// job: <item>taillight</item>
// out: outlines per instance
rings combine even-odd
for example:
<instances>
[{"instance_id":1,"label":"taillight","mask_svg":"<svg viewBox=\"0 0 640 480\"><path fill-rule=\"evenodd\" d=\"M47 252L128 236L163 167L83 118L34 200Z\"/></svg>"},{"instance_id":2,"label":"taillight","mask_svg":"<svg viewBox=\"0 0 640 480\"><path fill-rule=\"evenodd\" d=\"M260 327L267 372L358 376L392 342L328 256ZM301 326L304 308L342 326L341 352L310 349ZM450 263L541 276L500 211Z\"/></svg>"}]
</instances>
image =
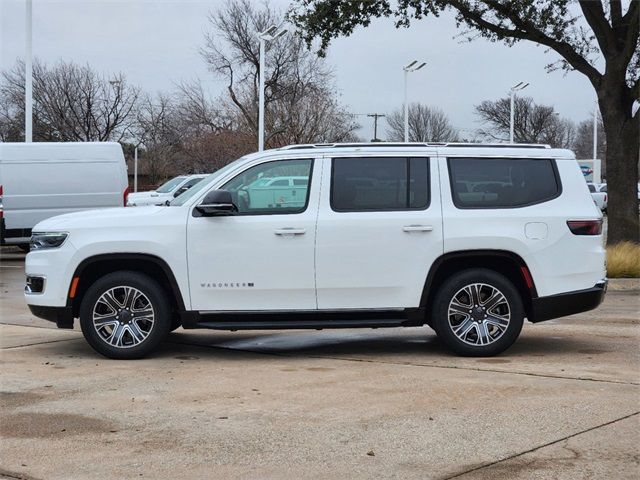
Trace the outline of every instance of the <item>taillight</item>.
<instances>
[{"instance_id":1,"label":"taillight","mask_svg":"<svg viewBox=\"0 0 640 480\"><path fill-rule=\"evenodd\" d=\"M602 232L602 219L596 220L570 220L566 222L569 228L574 235L600 235Z\"/></svg>"},{"instance_id":2,"label":"taillight","mask_svg":"<svg viewBox=\"0 0 640 480\"><path fill-rule=\"evenodd\" d=\"M123 206L126 207L127 205L129 193L129 187L127 186L124 191L123 194Z\"/></svg>"}]
</instances>

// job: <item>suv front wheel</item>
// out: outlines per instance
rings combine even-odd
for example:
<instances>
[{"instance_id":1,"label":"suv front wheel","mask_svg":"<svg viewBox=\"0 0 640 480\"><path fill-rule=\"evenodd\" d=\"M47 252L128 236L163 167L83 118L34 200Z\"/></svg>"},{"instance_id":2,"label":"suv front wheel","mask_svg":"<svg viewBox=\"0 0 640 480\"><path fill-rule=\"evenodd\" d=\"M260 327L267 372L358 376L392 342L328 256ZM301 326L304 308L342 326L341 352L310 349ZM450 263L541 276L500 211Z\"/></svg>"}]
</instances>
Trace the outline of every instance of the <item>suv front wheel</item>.
<instances>
[{"instance_id":1,"label":"suv front wheel","mask_svg":"<svg viewBox=\"0 0 640 480\"><path fill-rule=\"evenodd\" d=\"M435 298L432 316L435 329L440 339L453 351L464 356L490 356L498 354L510 347L518 337L522 328L525 314L519 292L507 278L493 270L478 268L462 271L451 276L440 288Z\"/></svg>"},{"instance_id":2,"label":"suv front wheel","mask_svg":"<svg viewBox=\"0 0 640 480\"><path fill-rule=\"evenodd\" d=\"M80 323L83 334L87 341L97 352L107 357L117 359L132 359L141 358L154 349L167 335L171 327L171 309L166 297L166 293L156 281L144 274L130 271L119 271L104 276L89 287L82 301L80 309Z\"/></svg>"}]
</instances>

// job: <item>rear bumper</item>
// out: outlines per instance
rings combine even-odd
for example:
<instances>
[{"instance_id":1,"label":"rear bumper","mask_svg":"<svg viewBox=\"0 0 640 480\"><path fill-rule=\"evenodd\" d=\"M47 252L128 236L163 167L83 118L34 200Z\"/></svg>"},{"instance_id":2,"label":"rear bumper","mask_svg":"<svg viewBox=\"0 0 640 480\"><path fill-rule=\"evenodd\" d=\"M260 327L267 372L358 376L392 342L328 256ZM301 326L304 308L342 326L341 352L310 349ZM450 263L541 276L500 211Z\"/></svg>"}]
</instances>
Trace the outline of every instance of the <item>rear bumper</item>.
<instances>
[{"instance_id":1,"label":"rear bumper","mask_svg":"<svg viewBox=\"0 0 640 480\"><path fill-rule=\"evenodd\" d=\"M604 281L599 282L592 288L532 299L532 308L529 316L529 320L534 323L592 310L598 307L603 301L607 288L607 279L602 280Z\"/></svg>"},{"instance_id":2,"label":"rear bumper","mask_svg":"<svg viewBox=\"0 0 640 480\"><path fill-rule=\"evenodd\" d=\"M60 328L71 329L73 328L74 320L72 307L57 307L33 305L28 304L28 306L32 314L38 317L55 323Z\"/></svg>"}]
</instances>

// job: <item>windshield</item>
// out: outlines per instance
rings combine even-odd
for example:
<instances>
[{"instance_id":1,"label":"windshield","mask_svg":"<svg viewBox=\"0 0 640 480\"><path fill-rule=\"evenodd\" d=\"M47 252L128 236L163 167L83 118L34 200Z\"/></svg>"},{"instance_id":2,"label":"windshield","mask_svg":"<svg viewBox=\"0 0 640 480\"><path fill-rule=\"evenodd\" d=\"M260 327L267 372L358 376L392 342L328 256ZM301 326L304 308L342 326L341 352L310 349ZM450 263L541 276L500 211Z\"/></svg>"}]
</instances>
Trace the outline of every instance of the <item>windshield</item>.
<instances>
[{"instance_id":1,"label":"windshield","mask_svg":"<svg viewBox=\"0 0 640 480\"><path fill-rule=\"evenodd\" d=\"M224 175L229 171L236 167L241 161L244 161L245 157L242 157L234 161L206 177L188 190L187 191L170 202L169 206L181 206L194 196L197 195L202 190L208 187L215 179Z\"/></svg>"},{"instance_id":2,"label":"windshield","mask_svg":"<svg viewBox=\"0 0 640 480\"><path fill-rule=\"evenodd\" d=\"M161 186L155 191L158 193L168 193L170 192L182 182L186 177L184 176L180 176L172 179L167 182Z\"/></svg>"}]
</instances>

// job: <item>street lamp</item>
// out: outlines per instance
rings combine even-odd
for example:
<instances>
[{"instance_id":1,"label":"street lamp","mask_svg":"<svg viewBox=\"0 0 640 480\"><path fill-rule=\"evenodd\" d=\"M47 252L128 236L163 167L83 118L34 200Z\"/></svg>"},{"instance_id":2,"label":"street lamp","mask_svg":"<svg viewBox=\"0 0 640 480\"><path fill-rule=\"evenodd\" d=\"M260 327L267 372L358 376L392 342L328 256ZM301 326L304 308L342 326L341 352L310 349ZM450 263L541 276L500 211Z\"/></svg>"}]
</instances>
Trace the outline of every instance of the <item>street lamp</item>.
<instances>
[{"instance_id":1,"label":"street lamp","mask_svg":"<svg viewBox=\"0 0 640 480\"><path fill-rule=\"evenodd\" d=\"M593 128L593 159L596 160L597 158L597 148L598 126L598 111L599 107L598 100L596 98L594 107Z\"/></svg>"},{"instance_id":2,"label":"street lamp","mask_svg":"<svg viewBox=\"0 0 640 480\"><path fill-rule=\"evenodd\" d=\"M259 43L259 114L258 137L258 150L261 151L264 149L264 101L265 79L265 50L266 42L275 40L285 34L287 30L283 27L278 27L273 25L262 32L258 33Z\"/></svg>"},{"instance_id":3,"label":"street lamp","mask_svg":"<svg viewBox=\"0 0 640 480\"><path fill-rule=\"evenodd\" d=\"M32 56L32 0L26 0L25 21L25 142L29 143L32 142L33 101L33 79Z\"/></svg>"},{"instance_id":4,"label":"street lamp","mask_svg":"<svg viewBox=\"0 0 640 480\"><path fill-rule=\"evenodd\" d=\"M510 143L513 144L514 142L514 103L515 95L516 91L524 90L530 83L519 82L519 83L510 88Z\"/></svg>"},{"instance_id":5,"label":"street lamp","mask_svg":"<svg viewBox=\"0 0 640 480\"><path fill-rule=\"evenodd\" d=\"M404 75L404 143L408 142L409 134L408 107L407 95L408 75L409 72L414 72L419 70L425 66L427 62L423 62L416 66L419 61L415 60L403 67Z\"/></svg>"}]
</instances>

